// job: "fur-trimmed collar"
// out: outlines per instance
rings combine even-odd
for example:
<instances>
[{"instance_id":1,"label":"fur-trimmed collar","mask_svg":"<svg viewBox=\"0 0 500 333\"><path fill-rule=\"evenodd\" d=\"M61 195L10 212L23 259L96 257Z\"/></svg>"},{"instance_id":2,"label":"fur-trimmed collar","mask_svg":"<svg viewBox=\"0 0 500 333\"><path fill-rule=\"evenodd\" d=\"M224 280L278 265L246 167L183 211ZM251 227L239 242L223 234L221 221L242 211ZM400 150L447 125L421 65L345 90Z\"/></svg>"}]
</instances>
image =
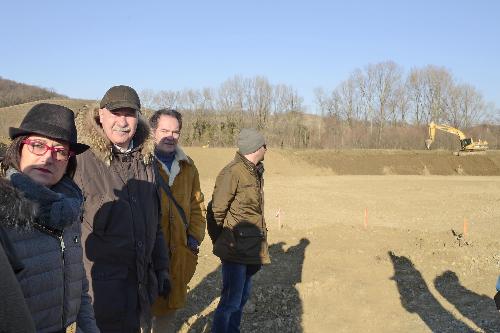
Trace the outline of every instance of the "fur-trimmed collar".
<instances>
[{"instance_id":1,"label":"fur-trimmed collar","mask_svg":"<svg viewBox=\"0 0 500 333\"><path fill-rule=\"evenodd\" d=\"M180 162L183 161L187 163L188 164L192 164L192 160L188 157L179 145L176 145L175 157L170 170L168 170L167 166L157 158L158 163L162 166L163 169L169 177L169 186L172 186L176 176L180 173L180 169L181 167Z\"/></svg>"},{"instance_id":2,"label":"fur-trimmed collar","mask_svg":"<svg viewBox=\"0 0 500 333\"><path fill-rule=\"evenodd\" d=\"M99 105L95 104L94 105L86 106L78 112L75 121L78 134L79 142L87 144L98 159L109 165L113 157L113 145L106 136L99 122ZM138 123L136 132L133 138L135 149L139 149L143 157L143 162L148 165L153 161L154 155L154 143L150 134L149 126L143 118L139 115Z\"/></svg>"}]
</instances>

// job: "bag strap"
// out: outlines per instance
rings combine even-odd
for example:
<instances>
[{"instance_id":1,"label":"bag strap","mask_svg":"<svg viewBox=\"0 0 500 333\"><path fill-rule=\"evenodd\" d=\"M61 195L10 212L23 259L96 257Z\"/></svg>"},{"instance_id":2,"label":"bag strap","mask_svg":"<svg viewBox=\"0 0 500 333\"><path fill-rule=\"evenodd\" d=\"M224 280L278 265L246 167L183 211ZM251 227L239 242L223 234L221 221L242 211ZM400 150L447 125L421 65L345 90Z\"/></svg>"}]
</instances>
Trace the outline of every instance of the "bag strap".
<instances>
[{"instance_id":1,"label":"bag strap","mask_svg":"<svg viewBox=\"0 0 500 333\"><path fill-rule=\"evenodd\" d=\"M183 223L187 231L189 225L185 213L183 209L175 199L172 193L169 185L168 185L160 174L157 168L159 167L158 164L154 167L157 180L162 189L166 192L167 195L172 201L176 207L183 221Z\"/></svg>"}]
</instances>

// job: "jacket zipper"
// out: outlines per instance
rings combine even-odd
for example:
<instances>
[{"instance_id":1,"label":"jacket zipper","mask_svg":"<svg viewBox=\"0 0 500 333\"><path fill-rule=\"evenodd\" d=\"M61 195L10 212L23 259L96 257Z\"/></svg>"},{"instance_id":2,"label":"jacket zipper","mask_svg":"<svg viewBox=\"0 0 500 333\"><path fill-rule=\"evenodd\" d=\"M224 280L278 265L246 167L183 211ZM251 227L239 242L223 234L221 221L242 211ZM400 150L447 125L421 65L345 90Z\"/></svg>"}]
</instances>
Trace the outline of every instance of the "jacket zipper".
<instances>
[{"instance_id":1,"label":"jacket zipper","mask_svg":"<svg viewBox=\"0 0 500 333\"><path fill-rule=\"evenodd\" d=\"M64 317L64 308L65 286L65 245L63 237L64 233L63 231L59 231L51 229L37 223L36 224L35 222L34 227L40 231L49 235L59 240L60 245L61 249L61 253L62 267L61 266L63 277L63 293L61 302L62 308L62 328L64 329L65 318Z\"/></svg>"},{"instance_id":2,"label":"jacket zipper","mask_svg":"<svg viewBox=\"0 0 500 333\"><path fill-rule=\"evenodd\" d=\"M63 288L62 307L62 324L63 330L65 327L64 309L64 305L65 291L66 293L65 286L65 245L63 237L64 233L62 231L61 234L58 238L60 242L61 250L62 267L63 281Z\"/></svg>"},{"instance_id":3,"label":"jacket zipper","mask_svg":"<svg viewBox=\"0 0 500 333\"><path fill-rule=\"evenodd\" d=\"M262 236L264 237L266 234L267 230L264 225L264 209L263 204L264 206L263 197L262 181L261 177L257 176L258 189L259 197L259 201L261 212L261 224Z\"/></svg>"}]
</instances>

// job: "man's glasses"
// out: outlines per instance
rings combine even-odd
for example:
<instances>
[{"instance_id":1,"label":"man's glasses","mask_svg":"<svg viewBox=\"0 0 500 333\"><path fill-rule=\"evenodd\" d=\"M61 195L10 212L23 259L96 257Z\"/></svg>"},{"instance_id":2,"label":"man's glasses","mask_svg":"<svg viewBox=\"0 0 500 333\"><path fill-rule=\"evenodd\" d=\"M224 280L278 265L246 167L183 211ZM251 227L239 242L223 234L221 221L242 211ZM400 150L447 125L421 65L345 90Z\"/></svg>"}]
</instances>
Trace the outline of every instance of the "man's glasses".
<instances>
[{"instance_id":1,"label":"man's glasses","mask_svg":"<svg viewBox=\"0 0 500 333\"><path fill-rule=\"evenodd\" d=\"M172 137L176 139L180 137L180 131L171 131L164 129L159 129L159 132L166 135L167 136L171 135Z\"/></svg>"},{"instance_id":2,"label":"man's glasses","mask_svg":"<svg viewBox=\"0 0 500 333\"><path fill-rule=\"evenodd\" d=\"M46 152L50 150L54 158L58 161L67 161L71 157L75 155L75 153L66 149L63 147L53 147L49 146L43 142L37 140L23 139L22 143L27 145L29 151L34 154L38 156L43 156Z\"/></svg>"}]
</instances>

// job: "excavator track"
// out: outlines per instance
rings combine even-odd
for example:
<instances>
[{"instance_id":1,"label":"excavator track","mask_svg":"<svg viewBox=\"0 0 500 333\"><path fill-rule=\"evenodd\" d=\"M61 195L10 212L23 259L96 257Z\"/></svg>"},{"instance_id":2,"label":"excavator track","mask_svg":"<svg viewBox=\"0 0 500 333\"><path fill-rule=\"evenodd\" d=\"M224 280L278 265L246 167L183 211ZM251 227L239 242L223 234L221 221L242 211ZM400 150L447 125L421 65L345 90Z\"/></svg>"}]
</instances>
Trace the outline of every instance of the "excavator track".
<instances>
[{"instance_id":1,"label":"excavator track","mask_svg":"<svg viewBox=\"0 0 500 333\"><path fill-rule=\"evenodd\" d=\"M486 155L486 151L484 150L478 150L474 151L459 151L454 153L458 156L465 156L482 155Z\"/></svg>"}]
</instances>

